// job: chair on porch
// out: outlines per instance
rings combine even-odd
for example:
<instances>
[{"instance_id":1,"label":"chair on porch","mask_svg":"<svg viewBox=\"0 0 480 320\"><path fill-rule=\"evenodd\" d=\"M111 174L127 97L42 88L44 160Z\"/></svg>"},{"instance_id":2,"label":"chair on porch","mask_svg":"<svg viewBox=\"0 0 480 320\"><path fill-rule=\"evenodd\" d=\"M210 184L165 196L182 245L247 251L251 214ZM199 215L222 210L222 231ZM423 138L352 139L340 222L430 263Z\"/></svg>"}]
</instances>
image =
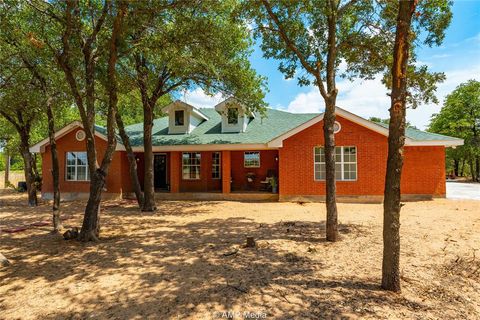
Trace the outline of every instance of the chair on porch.
<instances>
[{"instance_id":1,"label":"chair on porch","mask_svg":"<svg viewBox=\"0 0 480 320\"><path fill-rule=\"evenodd\" d=\"M264 180L260 181L260 182L262 186L261 191L270 191L271 189L271 181L275 176L276 171L273 169L269 169L268 171L267 169L267 174Z\"/></svg>"}]
</instances>

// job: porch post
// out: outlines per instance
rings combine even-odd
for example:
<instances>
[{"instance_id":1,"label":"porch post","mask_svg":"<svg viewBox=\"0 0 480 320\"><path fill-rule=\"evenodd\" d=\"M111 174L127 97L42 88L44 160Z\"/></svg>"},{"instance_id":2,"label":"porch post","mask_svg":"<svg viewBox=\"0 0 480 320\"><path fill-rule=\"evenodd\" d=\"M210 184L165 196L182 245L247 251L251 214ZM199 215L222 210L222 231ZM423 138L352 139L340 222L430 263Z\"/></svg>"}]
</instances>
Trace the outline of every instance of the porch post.
<instances>
[{"instance_id":1,"label":"porch post","mask_svg":"<svg viewBox=\"0 0 480 320\"><path fill-rule=\"evenodd\" d=\"M172 151L174 152L170 152L170 164L169 168L170 176L170 192L173 193L178 193L180 188L180 184L181 158L181 153L177 151Z\"/></svg>"},{"instance_id":2,"label":"porch post","mask_svg":"<svg viewBox=\"0 0 480 320\"><path fill-rule=\"evenodd\" d=\"M222 193L230 193L231 191L231 151L222 151Z\"/></svg>"}]
</instances>

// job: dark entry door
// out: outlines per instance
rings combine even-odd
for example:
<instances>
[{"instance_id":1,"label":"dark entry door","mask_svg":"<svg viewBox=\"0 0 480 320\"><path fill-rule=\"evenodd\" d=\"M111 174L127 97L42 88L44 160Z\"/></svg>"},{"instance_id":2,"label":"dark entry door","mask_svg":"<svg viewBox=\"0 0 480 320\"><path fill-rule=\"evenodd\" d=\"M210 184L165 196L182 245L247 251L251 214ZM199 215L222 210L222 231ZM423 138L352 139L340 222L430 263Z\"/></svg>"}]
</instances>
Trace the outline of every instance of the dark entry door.
<instances>
[{"instance_id":1,"label":"dark entry door","mask_svg":"<svg viewBox=\"0 0 480 320\"><path fill-rule=\"evenodd\" d=\"M166 189L167 187L167 158L166 154L155 154L154 157L154 185L155 189Z\"/></svg>"}]
</instances>

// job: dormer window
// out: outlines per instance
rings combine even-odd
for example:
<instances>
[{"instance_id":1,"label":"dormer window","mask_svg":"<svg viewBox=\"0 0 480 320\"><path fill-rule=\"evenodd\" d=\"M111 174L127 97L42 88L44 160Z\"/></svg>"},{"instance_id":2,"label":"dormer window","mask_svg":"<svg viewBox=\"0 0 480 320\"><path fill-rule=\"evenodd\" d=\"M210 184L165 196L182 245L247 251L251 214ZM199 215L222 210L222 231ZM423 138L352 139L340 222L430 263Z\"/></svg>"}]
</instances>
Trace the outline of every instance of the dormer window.
<instances>
[{"instance_id":1,"label":"dormer window","mask_svg":"<svg viewBox=\"0 0 480 320\"><path fill-rule=\"evenodd\" d=\"M184 110L176 110L175 113L175 126L184 126L185 121L184 117L185 113Z\"/></svg>"},{"instance_id":2,"label":"dormer window","mask_svg":"<svg viewBox=\"0 0 480 320\"><path fill-rule=\"evenodd\" d=\"M228 108L227 119L228 117L228 124L231 124L236 125L238 122L239 111L237 107L232 107Z\"/></svg>"},{"instance_id":3,"label":"dormer window","mask_svg":"<svg viewBox=\"0 0 480 320\"><path fill-rule=\"evenodd\" d=\"M198 109L184 102L178 100L166 106L162 110L162 112L167 113L169 122L168 131L169 134L189 134L198 126L204 121L208 120L208 117L205 115Z\"/></svg>"},{"instance_id":4,"label":"dormer window","mask_svg":"<svg viewBox=\"0 0 480 320\"><path fill-rule=\"evenodd\" d=\"M221 115L221 133L232 133L245 132L250 121L255 117L254 113L250 112L247 107L233 97L231 97L215 106L215 110Z\"/></svg>"}]
</instances>

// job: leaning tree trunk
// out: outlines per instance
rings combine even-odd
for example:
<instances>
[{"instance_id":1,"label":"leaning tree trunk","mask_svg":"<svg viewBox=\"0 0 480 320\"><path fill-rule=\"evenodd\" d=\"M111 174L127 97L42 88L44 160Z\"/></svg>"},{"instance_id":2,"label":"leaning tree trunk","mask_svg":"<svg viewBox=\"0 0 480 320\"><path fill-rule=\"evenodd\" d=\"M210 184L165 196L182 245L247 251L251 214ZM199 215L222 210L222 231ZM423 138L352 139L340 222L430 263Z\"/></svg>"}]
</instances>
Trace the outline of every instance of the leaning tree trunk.
<instances>
[{"instance_id":1,"label":"leaning tree trunk","mask_svg":"<svg viewBox=\"0 0 480 320\"><path fill-rule=\"evenodd\" d=\"M392 86L388 143L388 152L385 187L384 194L383 254L382 277L382 288L388 290L397 292L401 291L400 278L400 226L401 192L400 188L403 163L403 150L405 139L405 134L407 83L406 72L408 63L409 45L410 41L409 37L411 21L416 5L416 0L410 0L408 1L399 1L396 34L393 56L392 77Z\"/></svg>"},{"instance_id":2,"label":"leaning tree trunk","mask_svg":"<svg viewBox=\"0 0 480 320\"><path fill-rule=\"evenodd\" d=\"M144 105L144 201L142 211L146 211L150 212L156 210L155 199L154 181L153 164L152 136L153 122L153 106L149 103L146 105Z\"/></svg>"},{"instance_id":3,"label":"leaning tree trunk","mask_svg":"<svg viewBox=\"0 0 480 320\"><path fill-rule=\"evenodd\" d=\"M59 170L58 155L55 136L55 132L54 115L52 110L51 101L51 97L47 101L47 106L48 130L49 137L52 167L53 189L53 204L52 208L53 214L52 221L53 219L53 233L58 233L62 228L60 216L60 199L59 176Z\"/></svg>"},{"instance_id":4,"label":"leaning tree trunk","mask_svg":"<svg viewBox=\"0 0 480 320\"><path fill-rule=\"evenodd\" d=\"M326 237L327 241L337 241L338 237L338 217L336 202L336 192L335 169L335 141L334 134L335 112L335 98L334 98L327 102L323 120L324 124L323 130L324 130L325 149L326 179L326 207L327 211L326 228Z\"/></svg>"},{"instance_id":5,"label":"leaning tree trunk","mask_svg":"<svg viewBox=\"0 0 480 320\"><path fill-rule=\"evenodd\" d=\"M117 92L118 92L116 76L116 65L118 57L118 42L120 39L121 30L128 3L124 1L119 1L119 7L113 25L112 34L110 40L110 45L108 65L108 87L107 85L109 99L107 121L107 148L105 152L100 167L94 170L92 166L95 165L96 156L95 155L95 148L94 137L92 127L87 136L87 155L89 158L89 169L91 174L90 191L83 222L79 237L79 241L97 241L100 233L100 222L99 220L100 206L102 192L106 185L106 179L116 146L115 126L118 100Z\"/></svg>"},{"instance_id":6,"label":"leaning tree trunk","mask_svg":"<svg viewBox=\"0 0 480 320\"><path fill-rule=\"evenodd\" d=\"M28 198L28 202L29 206L34 207L38 205L36 178L34 170L35 166L34 160L30 152L29 147L29 133L27 129L23 127L23 131L19 132L20 136L20 147L22 156L24 163L24 171L27 187Z\"/></svg>"},{"instance_id":7,"label":"leaning tree trunk","mask_svg":"<svg viewBox=\"0 0 480 320\"><path fill-rule=\"evenodd\" d=\"M81 230L78 239L83 242L94 241L98 241L99 236L100 232L100 222L99 217L101 197L103 189L105 186L106 179L106 175L99 169L97 169L91 178L90 185L90 189L89 198L85 210L85 212Z\"/></svg>"},{"instance_id":8,"label":"leaning tree trunk","mask_svg":"<svg viewBox=\"0 0 480 320\"><path fill-rule=\"evenodd\" d=\"M125 147L129 164L129 172L133 189L140 209L143 209L144 197L141 188L140 182L138 176L136 159L131 146L129 138L125 130L125 127L123 121L119 112L117 112L116 117L116 121L120 136Z\"/></svg>"}]
</instances>

